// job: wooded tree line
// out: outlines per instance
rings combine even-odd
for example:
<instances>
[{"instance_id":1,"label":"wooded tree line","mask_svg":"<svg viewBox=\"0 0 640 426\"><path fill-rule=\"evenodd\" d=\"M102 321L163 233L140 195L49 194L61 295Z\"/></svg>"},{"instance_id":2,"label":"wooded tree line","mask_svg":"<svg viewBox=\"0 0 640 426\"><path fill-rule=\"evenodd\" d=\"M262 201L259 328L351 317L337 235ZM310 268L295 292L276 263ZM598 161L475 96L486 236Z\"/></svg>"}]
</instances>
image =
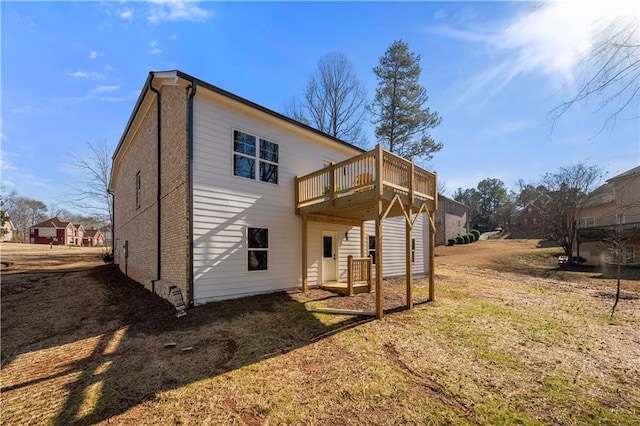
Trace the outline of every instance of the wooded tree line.
<instances>
[{"instance_id":1,"label":"wooded tree line","mask_svg":"<svg viewBox=\"0 0 640 426\"><path fill-rule=\"evenodd\" d=\"M342 140L364 148L369 144L363 132L363 126L368 118L375 127L376 142L382 144L385 149L409 160L430 160L434 154L442 149L443 144L434 140L429 131L441 123L441 116L426 105L428 98L426 90L419 82L421 74L420 55L410 51L408 44L400 39L390 45L373 70L378 82L373 99L368 103L365 88L356 75L353 66L342 52L331 52L320 58L315 72L309 79L301 97L292 99L285 109L285 113L294 119Z\"/></svg>"},{"instance_id":2,"label":"wooded tree line","mask_svg":"<svg viewBox=\"0 0 640 426\"><path fill-rule=\"evenodd\" d=\"M490 231L500 227L507 229L512 228L517 211L533 203L541 210L543 217L543 237L556 242L571 256L576 243L575 238L582 207L588 199L591 192L601 183L604 173L600 167L581 162L560 168L556 171L547 173L540 178L538 182L526 182L519 179L516 190L509 191L500 179L488 178L479 182L476 188L458 189L453 194L454 199L469 206L469 221L472 228L482 231Z\"/></svg>"}]
</instances>

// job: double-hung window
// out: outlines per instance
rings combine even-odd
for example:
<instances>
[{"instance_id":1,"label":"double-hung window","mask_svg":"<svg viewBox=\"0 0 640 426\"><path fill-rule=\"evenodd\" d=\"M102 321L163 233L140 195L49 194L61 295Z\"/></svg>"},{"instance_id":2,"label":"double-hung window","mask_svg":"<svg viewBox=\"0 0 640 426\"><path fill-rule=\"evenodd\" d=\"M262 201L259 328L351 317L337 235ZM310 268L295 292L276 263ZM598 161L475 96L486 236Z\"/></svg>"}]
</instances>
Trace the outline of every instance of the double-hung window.
<instances>
[{"instance_id":1,"label":"double-hung window","mask_svg":"<svg viewBox=\"0 0 640 426\"><path fill-rule=\"evenodd\" d=\"M233 171L234 175L254 180L258 179L263 182L278 184L279 145L269 141L234 129L233 151Z\"/></svg>"},{"instance_id":2,"label":"double-hung window","mask_svg":"<svg viewBox=\"0 0 640 426\"><path fill-rule=\"evenodd\" d=\"M249 227L247 232L248 252L248 271L267 270L268 268L268 250L269 246L268 239L268 228L253 228Z\"/></svg>"}]
</instances>

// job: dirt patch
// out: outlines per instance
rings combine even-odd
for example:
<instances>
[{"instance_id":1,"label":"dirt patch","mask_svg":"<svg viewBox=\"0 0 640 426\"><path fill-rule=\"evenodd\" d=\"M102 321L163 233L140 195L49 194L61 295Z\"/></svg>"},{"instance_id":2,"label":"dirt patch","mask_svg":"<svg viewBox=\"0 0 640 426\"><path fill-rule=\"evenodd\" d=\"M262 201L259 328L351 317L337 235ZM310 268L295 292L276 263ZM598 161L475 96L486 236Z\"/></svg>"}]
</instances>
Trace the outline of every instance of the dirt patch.
<instances>
[{"instance_id":1,"label":"dirt patch","mask_svg":"<svg viewBox=\"0 0 640 426\"><path fill-rule=\"evenodd\" d=\"M640 297L628 283L614 319L609 318L611 305L609 280L585 277L525 274L514 270L531 270L547 257L531 241L500 248L499 240L457 247L440 247L437 251L455 249L437 257L436 301L426 303L429 280L418 276L414 283L415 309L405 311L405 286L403 278L384 281L385 319L311 313L310 308L374 309L373 294L339 297L320 290L284 292L213 303L188 310L187 316L176 318L173 306L122 275L116 268L89 257L82 267L69 268L64 262L55 266L43 254L41 266L27 251L22 259L18 252L2 261L23 266L12 273L2 273L2 378L0 423L8 425L39 424L409 424L605 424L637 425L640 421ZM68 252L72 263L77 252Z\"/></svg>"}]
</instances>

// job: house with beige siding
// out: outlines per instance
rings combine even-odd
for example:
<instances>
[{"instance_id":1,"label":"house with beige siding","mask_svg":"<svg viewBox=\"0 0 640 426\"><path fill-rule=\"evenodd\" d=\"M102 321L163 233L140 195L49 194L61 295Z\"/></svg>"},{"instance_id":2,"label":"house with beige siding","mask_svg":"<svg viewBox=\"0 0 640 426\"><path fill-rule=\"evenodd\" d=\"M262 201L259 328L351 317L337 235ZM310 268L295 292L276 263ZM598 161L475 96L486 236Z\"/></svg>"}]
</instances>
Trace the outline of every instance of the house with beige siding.
<instances>
[{"instance_id":1,"label":"house with beige siding","mask_svg":"<svg viewBox=\"0 0 640 426\"><path fill-rule=\"evenodd\" d=\"M436 235L436 245L445 245L448 240L469 232L469 225L468 220L469 206L442 195L438 193L438 203L435 215Z\"/></svg>"},{"instance_id":2,"label":"house with beige siding","mask_svg":"<svg viewBox=\"0 0 640 426\"><path fill-rule=\"evenodd\" d=\"M605 184L599 187L591 193L587 202L581 209L577 234L578 240L576 255L582 256L587 260L587 264L603 265L610 264L616 264L620 255L620 263L624 265L640 265L640 166L634 168L607 180ZM614 242L620 242L620 254L614 249Z\"/></svg>"},{"instance_id":3,"label":"house with beige siding","mask_svg":"<svg viewBox=\"0 0 640 426\"><path fill-rule=\"evenodd\" d=\"M363 280L371 290L373 280L380 299L375 315L382 317L382 276L405 275L409 284L413 274L429 274L433 297L434 214L436 207L436 175L377 147L372 151L365 151L180 71L150 72L115 152L109 187L114 196L114 262L125 273L150 290L169 299L169 293L179 292L186 306L191 307L213 301L284 290L323 286L329 290L355 292Z\"/></svg>"}]
</instances>

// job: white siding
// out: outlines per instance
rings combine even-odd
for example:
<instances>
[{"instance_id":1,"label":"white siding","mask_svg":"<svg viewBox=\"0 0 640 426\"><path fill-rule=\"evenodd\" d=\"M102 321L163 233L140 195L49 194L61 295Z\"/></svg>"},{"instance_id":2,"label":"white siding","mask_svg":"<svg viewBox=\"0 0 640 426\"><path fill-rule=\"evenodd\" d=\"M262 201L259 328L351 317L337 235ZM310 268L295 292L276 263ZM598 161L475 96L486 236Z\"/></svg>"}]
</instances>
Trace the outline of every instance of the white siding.
<instances>
[{"instance_id":1,"label":"white siding","mask_svg":"<svg viewBox=\"0 0 640 426\"><path fill-rule=\"evenodd\" d=\"M358 152L328 141L311 140L309 135L304 135L291 126L279 122L261 112L242 106L238 108L229 100L199 90L195 99L194 120L193 192L194 300L198 304L214 300L298 287L301 283L301 218L295 214L295 177L321 168L325 157L337 162L350 157ZM232 133L234 128L266 139L279 145L279 183L275 185L234 176L232 172ZM260 227L269 229L268 271L247 271L246 227Z\"/></svg>"},{"instance_id":2,"label":"white siding","mask_svg":"<svg viewBox=\"0 0 640 426\"><path fill-rule=\"evenodd\" d=\"M277 120L261 112L208 92L203 89L198 91L194 101L193 208L193 234L194 300L196 305L210 301L301 287L301 218L295 214L295 177L321 169L324 160L340 161L356 155L356 151L303 131L294 126ZM232 141L234 129L264 138L279 145L278 185L232 176ZM337 233L339 264L338 280L346 282L346 261L349 254L358 257L360 253L359 229L347 226L310 222L308 226L308 282L310 286L318 285L322 262L322 231L332 231ZM384 276L405 274L404 265L404 222L402 217L384 220ZM268 271L247 271L246 227L269 228ZM426 272L426 259L422 249L428 240L423 230L424 217L418 221L413 233L416 243L416 260L413 273ZM365 235L373 235L373 223L367 223Z\"/></svg>"},{"instance_id":3,"label":"white siding","mask_svg":"<svg viewBox=\"0 0 640 426\"><path fill-rule=\"evenodd\" d=\"M406 271L405 260L405 221L404 216L385 219L383 222L383 275L386 277L405 275ZM426 214L421 214L416 222L412 231L412 238L415 239L416 248L415 253L415 261L412 268L413 274L424 274L428 272L428 225L428 219ZM365 237L368 243L368 236L375 236L375 225L372 221L366 223L365 230Z\"/></svg>"}]
</instances>

